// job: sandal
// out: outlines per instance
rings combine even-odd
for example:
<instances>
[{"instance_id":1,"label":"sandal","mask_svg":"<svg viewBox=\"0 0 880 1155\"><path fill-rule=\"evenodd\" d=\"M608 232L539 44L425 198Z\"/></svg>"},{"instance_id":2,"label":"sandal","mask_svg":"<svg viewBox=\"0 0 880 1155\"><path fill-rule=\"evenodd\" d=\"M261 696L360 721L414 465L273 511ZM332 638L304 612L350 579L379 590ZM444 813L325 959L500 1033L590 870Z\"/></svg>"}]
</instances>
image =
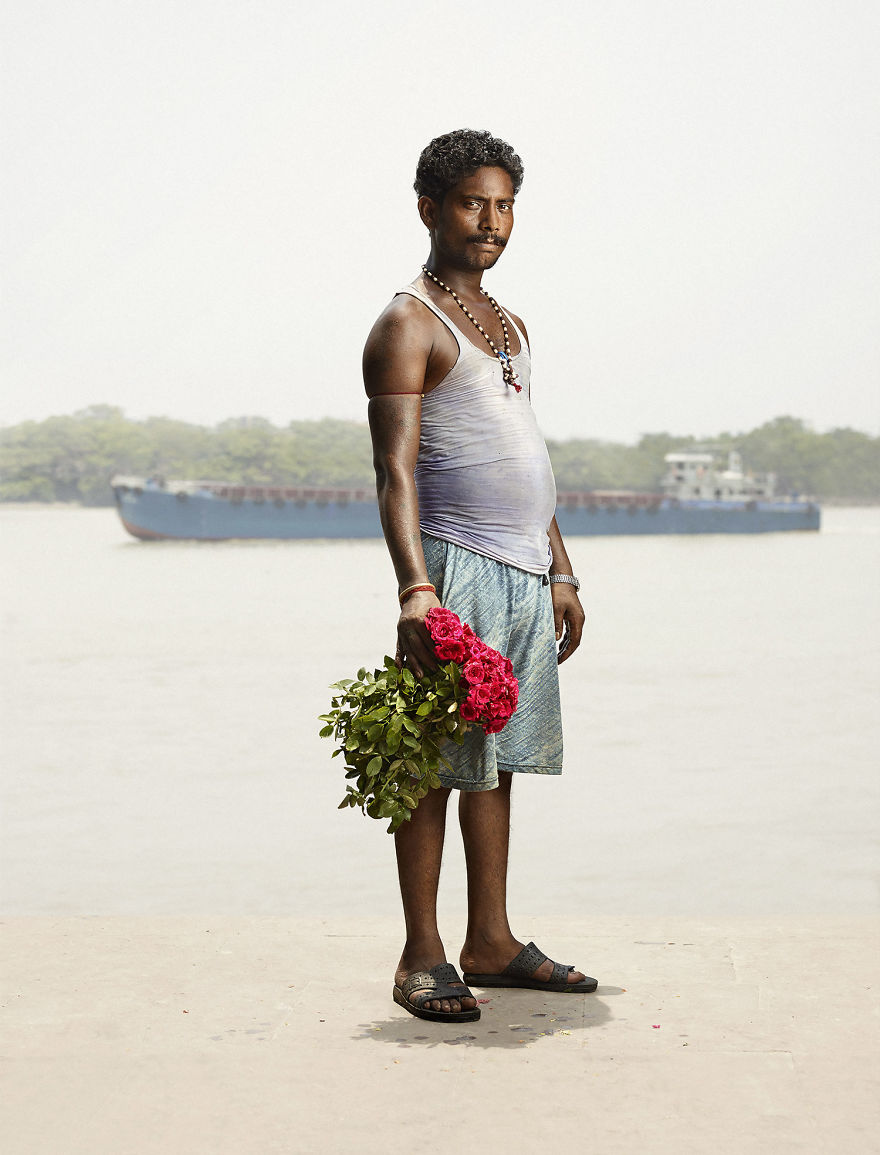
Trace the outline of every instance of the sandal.
<instances>
[{"instance_id":1,"label":"sandal","mask_svg":"<svg viewBox=\"0 0 880 1155\"><path fill-rule=\"evenodd\" d=\"M446 1012L423 1009L425 1003L438 999L452 999L459 1000L466 997L474 997L462 981L453 965L449 963L441 963L426 971L417 971L407 977L402 984L393 987L393 997L395 1002L416 1017L431 1021L456 1023L478 1021L481 1013L478 1006L458 1012Z\"/></svg>"},{"instance_id":2,"label":"sandal","mask_svg":"<svg viewBox=\"0 0 880 1155\"><path fill-rule=\"evenodd\" d=\"M476 974L467 972L463 975L465 983L479 987L498 987L523 988L548 991L556 993L592 993L597 989L598 983L596 979L588 977L577 983L568 983L567 976L575 968L554 962L550 980L543 980L532 977L536 971L548 957L531 941L511 962L501 974Z\"/></svg>"}]
</instances>

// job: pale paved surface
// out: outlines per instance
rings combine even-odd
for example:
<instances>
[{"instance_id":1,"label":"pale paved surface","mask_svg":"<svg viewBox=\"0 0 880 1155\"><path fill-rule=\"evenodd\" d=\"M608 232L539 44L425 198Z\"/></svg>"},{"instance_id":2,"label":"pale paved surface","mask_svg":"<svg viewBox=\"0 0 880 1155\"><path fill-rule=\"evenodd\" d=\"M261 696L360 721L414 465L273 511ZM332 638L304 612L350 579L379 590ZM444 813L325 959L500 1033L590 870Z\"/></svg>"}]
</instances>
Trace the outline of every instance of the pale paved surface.
<instances>
[{"instance_id":1,"label":"pale paved surface","mask_svg":"<svg viewBox=\"0 0 880 1155\"><path fill-rule=\"evenodd\" d=\"M776 920L606 917L581 921L519 920L517 928L566 962L576 962L601 979L596 996L554 996L513 991L491 993L480 1023L445 1027L414 1020L390 1002L390 979L399 944L397 924L206 918L8 919L3 926L4 1155L214 1155L286 1152L470 1152L521 1151L729 1153L833 1152L848 1155L877 1151L877 921L856 917Z\"/></svg>"}]
</instances>

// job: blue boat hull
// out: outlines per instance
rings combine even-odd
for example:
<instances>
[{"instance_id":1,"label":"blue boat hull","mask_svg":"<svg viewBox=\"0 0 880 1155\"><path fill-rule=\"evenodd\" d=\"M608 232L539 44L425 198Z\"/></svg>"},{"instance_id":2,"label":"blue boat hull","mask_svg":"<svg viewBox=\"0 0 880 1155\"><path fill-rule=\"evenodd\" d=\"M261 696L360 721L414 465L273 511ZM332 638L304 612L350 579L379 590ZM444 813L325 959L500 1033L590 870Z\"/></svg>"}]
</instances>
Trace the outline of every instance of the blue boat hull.
<instances>
[{"instance_id":1,"label":"blue boat hull","mask_svg":"<svg viewBox=\"0 0 880 1155\"><path fill-rule=\"evenodd\" d=\"M592 536L666 534L744 534L795 531L819 531L821 522L820 508L814 504L798 502L758 502L742 503L695 501L664 501L654 506L606 506L569 508L557 506L556 516L562 537L584 535Z\"/></svg>"},{"instance_id":2,"label":"blue boat hull","mask_svg":"<svg viewBox=\"0 0 880 1155\"><path fill-rule=\"evenodd\" d=\"M289 499L246 496L247 489L228 497L206 490L176 493L160 487L114 486L119 515L128 531L140 539L218 540L245 539L374 538L381 535L377 503L359 493L354 500L330 494ZM820 510L816 504L792 501L748 502L677 501L666 499L592 502L589 495L578 495L576 501L561 501L557 508L557 520L563 536L585 536L715 533L758 533L788 531L817 531L820 527Z\"/></svg>"}]
</instances>

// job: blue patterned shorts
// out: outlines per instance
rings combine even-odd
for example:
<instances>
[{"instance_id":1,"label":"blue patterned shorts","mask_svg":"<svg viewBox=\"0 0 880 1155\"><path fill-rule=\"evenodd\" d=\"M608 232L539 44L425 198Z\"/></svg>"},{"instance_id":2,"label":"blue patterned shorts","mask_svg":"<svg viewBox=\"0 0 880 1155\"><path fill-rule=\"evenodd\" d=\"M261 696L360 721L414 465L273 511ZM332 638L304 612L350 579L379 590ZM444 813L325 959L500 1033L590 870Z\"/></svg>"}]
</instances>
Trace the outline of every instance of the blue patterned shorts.
<instances>
[{"instance_id":1,"label":"blue patterned shorts","mask_svg":"<svg viewBox=\"0 0 880 1155\"><path fill-rule=\"evenodd\" d=\"M445 787L471 791L490 790L498 786L498 771L559 775L562 770L562 734L555 632L550 587L541 575L532 574L422 533L422 543L429 577L443 606L453 611L487 643L510 659L520 687L517 710L500 734L486 736L478 726L468 732L461 747L448 742L442 752L452 768L440 767L440 777Z\"/></svg>"}]
</instances>

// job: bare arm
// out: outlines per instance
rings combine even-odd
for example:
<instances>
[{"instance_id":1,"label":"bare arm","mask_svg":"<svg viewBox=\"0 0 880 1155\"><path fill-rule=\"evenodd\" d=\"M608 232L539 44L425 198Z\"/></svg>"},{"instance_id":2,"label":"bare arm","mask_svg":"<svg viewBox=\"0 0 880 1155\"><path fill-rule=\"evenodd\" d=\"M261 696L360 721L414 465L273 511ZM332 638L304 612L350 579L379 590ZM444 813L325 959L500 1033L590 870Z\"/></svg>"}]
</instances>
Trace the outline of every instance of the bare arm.
<instances>
[{"instance_id":1,"label":"bare arm","mask_svg":"<svg viewBox=\"0 0 880 1155\"><path fill-rule=\"evenodd\" d=\"M431 344L430 332L407 302L394 302L377 321L365 346L363 366L365 388L370 400L368 409L380 516L386 541L398 581L398 590L428 581L419 528L418 499L413 475L419 448L421 401ZM436 668L433 646L423 621L428 611L441 603L430 591L411 594L402 607L398 623L398 658L410 665L417 678L426 670Z\"/></svg>"},{"instance_id":2,"label":"bare arm","mask_svg":"<svg viewBox=\"0 0 880 1155\"><path fill-rule=\"evenodd\" d=\"M551 590L554 614L556 638L560 643L557 660L560 664L569 658L580 645L585 619L585 614L574 586L567 583L551 583ZM550 527L549 534L552 559L550 573L572 574L572 568L554 515Z\"/></svg>"}]
</instances>

